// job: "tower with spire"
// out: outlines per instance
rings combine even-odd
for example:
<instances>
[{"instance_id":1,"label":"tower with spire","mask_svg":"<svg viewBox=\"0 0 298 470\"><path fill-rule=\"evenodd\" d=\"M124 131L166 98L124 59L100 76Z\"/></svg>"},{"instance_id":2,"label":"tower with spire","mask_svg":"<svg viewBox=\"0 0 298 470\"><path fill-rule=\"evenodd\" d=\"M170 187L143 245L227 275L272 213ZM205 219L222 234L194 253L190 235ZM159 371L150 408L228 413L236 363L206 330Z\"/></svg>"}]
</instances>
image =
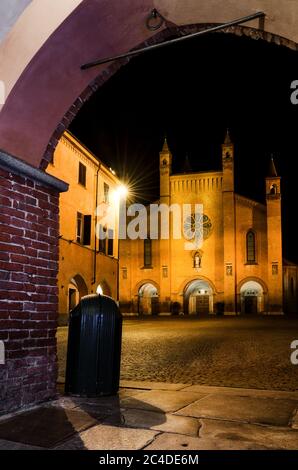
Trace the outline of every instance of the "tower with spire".
<instances>
[{"instance_id":1,"label":"tower with spire","mask_svg":"<svg viewBox=\"0 0 298 470\"><path fill-rule=\"evenodd\" d=\"M172 170L172 155L169 149L167 139L165 136L163 147L160 153L160 202L168 204L170 203L170 177Z\"/></svg>"},{"instance_id":2,"label":"tower with spire","mask_svg":"<svg viewBox=\"0 0 298 470\"><path fill-rule=\"evenodd\" d=\"M159 297L160 307L164 311L170 312L171 286L171 276L167 274L166 277L164 273L171 273L171 240L170 237L167 239L160 239L159 244L159 285L163 287ZM172 155L170 151L166 137L165 136L163 147L160 153L160 203L170 207L171 203L171 195L170 178L172 171ZM170 220L170 234L172 229L171 222Z\"/></svg>"},{"instance_id":3,"label":"tower with spire","mask_svg":"<svg viewBox=\"0 0 298 470\"><path fill-rule=\"evenodd\" d=\"M282 253L282 231L281 208L281 179L278 175L273 156L271 156L268 172L268 176L266 178L266 195L267 217L267 234L268 256L268 313L273 313L280 314L283 310L283 276Z\"/></svg>"},{"instance_id":4,"label":"tower with spire","mask_svg":"<svg viewBox=\"0 0 298 470\"><path fill-rule=\"evenodd\" d=\"M236 235L235 204L234 181L234 145L231 139L229 129L227 129L224 141L222 145L222 155L223 181L222 185L223 189L223 234L224 256L224 281L225 303L225 314L235 314L236 310L236 301L235 297L236 285Z\"/></svg>"}]
</instances>

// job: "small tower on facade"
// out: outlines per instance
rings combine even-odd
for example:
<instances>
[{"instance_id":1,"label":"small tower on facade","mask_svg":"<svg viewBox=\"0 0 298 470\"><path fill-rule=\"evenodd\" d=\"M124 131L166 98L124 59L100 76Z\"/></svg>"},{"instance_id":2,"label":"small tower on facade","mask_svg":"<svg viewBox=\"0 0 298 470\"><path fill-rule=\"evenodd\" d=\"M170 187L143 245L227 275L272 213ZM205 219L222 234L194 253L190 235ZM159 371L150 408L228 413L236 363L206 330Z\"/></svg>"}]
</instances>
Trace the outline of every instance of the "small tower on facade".
<instances>
[{"instance_id":1,"label":"small tower on facade","mask_svg":"<svg viewBox=\"0 0 298 470\"><path fill-rule=\"evenodd\" d=\"M162 150L160 153L160 199L161 203L170 203L170 177L172 170L172 155L170 151L168 146L167 139L165 138Z\"/></svg>"},{"instance_id":2,"label":"small tower on facade","mask_svg":"<svg viewBox=\"0 0 298 470\"><path fill-rule=\"evenodd\" d=\"M235 295L236 289L236 234L235 205L234 182L234 145L230 136L229 130L227 130L222 149L223 182L222 185L223 209L224 233L224 296L225 314L234 314L237 312L237 308Z\"/></svg>"},{"instance_id":3,"label":"small tower on facade","mask_svg":"<svg viewBox=\"0 0 298 470\"><path fill-rule=\"evenodd\" d=\"M279 314L283 313L283 280L282 251L282 231L281 208L281 179L278 175L275 165L273 157L271 157L268 174L266 178L266 193L267 215L267 232L268 254L268 309L269 313L274 313Z\"/></svg>"},{"instance_id":4,"label":"small tower on facade","mask_svg":"<svg viewBox=\"0 0 298 470\"><path fill-rule=\"evenodd\" d=\"M234 145L232 141L230 136L229 129L227 129L224 141L222 145L222 156L223 176L224 174L223 183L223 191L234 191Z\"/></svg>"},{"instance_id":5,"label":"small tower on facade","mask_svg":"<svg viewBox=\"0 0 298 470\"><path fill-rule=\"evenodd\" d=\"M159 299L160 303L163 307L164 311L170 312L171 286L171 275L170 238L166 239L161 239L158 241L159 245L158 253L159 251L160 273L160 283L163 287L163 295ZM165 138L162 150L160 153L160 203L168 206L169 207L171 203L171 195L170 178L172 170L172 155L168 146L167 139ZM170 234L172 229L170 223ZM164 274L166 272L166 277Z\"/></svg>"}]
</instances>

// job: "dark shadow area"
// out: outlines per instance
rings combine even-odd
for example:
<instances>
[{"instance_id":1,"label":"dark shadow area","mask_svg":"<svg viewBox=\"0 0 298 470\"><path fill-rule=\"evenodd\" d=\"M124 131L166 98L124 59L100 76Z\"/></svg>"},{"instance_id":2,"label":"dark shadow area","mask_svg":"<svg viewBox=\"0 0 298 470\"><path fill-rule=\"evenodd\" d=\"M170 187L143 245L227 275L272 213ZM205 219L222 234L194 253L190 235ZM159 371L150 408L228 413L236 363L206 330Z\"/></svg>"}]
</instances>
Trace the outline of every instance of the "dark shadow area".
<instances>
[{"instance_id":1,"label":"dark shadow area","mask_svg":"<svg viewBox=\"0 0 298 470\"><path fill-rule=\"evenodd\" d=\"M0 423L0 439L27 445L52 449L58 446L63 446L63 449L68 449L68 441L71 440L70 448L81 450L87 449L78 434L100 424L110 426L130 427L147 429L161 424L166 421L165 414L162 410L133 398L133 404L125 409L125 402L117 395L109 397L88 398L72 397L60 397L61 402L56 401L36 409L21 413ZM137 389L136 394L143 391Z\"/></svg>"}]
</instances>

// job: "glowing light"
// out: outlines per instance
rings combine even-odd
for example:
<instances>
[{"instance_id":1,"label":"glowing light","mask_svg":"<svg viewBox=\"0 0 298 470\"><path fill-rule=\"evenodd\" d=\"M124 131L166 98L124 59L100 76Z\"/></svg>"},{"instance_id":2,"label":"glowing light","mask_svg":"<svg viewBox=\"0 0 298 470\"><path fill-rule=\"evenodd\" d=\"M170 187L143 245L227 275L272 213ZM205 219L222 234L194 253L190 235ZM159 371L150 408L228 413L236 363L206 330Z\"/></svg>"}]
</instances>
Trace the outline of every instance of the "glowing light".
<instances>
[{"instance_id":1,"label":"glowing light","mask_svg":"<svg viewBox=\"0 0 298 470\"><path fill-rule=\"evenodd\" d=\"M129 193L128 187L123 184L120 184L115 190L113 195L114 197L115 202L120 202L118 201L122 200L126 199Z\"/></svg>"},{"instance_id":2,"label":"glowing light","mask_svg":"<svg viewBox=\"0 0 298 470\"><path fill-rule=\"evenodd\" d=\"M117 188L117 193L118 193L120 198L125 199L128 195L128 187L123 184L121 185Z\"/></svg>"},{"instance_id":3,"label":"glowing light","mask_svg":"<svg viewBox=\"0 0 298 470\"><path fill-rule=\"evenodd\" d=\"M102 285L98 285L96 291L97 294L99 295L103 295L103 290L101 286Z\"/></svg>"}]
</instances>

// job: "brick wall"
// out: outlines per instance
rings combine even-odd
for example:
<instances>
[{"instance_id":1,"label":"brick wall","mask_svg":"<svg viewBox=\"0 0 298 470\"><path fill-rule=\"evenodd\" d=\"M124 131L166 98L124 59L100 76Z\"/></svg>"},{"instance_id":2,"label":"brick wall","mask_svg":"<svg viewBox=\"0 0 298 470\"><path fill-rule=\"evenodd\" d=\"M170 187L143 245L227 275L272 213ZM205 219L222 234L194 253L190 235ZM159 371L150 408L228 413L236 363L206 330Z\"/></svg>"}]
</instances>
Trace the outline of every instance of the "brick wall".
<instances>
[{"instance_id":1,"label":"brick wall","mask_svg":"<svg viewBox=\"0 0 298 470\"><path fill-rule=\"evenodd\" d=\"M0 169L0 340L4 340L6 361L5 365L0 365L0 413L54 397L57 372L56 339L58 293L57 289L58 255L59 192L34 182L30 179L21 177Z\"/></svg>"}]
</instances>

